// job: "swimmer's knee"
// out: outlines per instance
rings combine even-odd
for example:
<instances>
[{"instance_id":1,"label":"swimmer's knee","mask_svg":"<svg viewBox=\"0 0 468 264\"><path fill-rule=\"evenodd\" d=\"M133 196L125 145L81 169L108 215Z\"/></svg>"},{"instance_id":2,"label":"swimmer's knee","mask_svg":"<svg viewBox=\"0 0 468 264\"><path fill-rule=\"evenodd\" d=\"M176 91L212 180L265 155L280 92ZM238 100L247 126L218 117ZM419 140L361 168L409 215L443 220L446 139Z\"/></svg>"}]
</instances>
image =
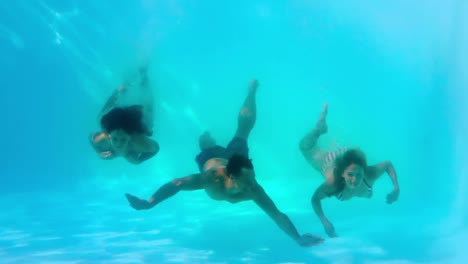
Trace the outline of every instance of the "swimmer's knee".
<instances>
[{"instance_id":1,"label":"swimmer's knee","mask_svg":"<svg viewBox=\"0 0 468 264\"><path fill-rule=\"evenodd\" d=\"M242 119L252 119L254 118L254 114L248 107L245 107L241 108L241 109L239 113L239 118Z\"/></svg>"},{"instance_id":2,"label":"swimmer's knee","mask_svg":"<svg viewBox=\"0 0 468 264\"><path fill-rule=\"evenodd\" d=\"M305 138L301 140L300 141L298 145L300 151L305 157L307 153L311 152L311 148L309 147Z\"/></svg>"},{"instance_id":3,"label":"swimmer's knee","mask_svg":"<svg viewBox=\"0 0 468 264\"><path fill-rule=\"evenodd\" d=\"M245 107L244 108L243 107L239 113L238 120L238 121L240 125L247 128L252 127L256 120L255 115L251 110Z\"/></svg>"}]
</instances>

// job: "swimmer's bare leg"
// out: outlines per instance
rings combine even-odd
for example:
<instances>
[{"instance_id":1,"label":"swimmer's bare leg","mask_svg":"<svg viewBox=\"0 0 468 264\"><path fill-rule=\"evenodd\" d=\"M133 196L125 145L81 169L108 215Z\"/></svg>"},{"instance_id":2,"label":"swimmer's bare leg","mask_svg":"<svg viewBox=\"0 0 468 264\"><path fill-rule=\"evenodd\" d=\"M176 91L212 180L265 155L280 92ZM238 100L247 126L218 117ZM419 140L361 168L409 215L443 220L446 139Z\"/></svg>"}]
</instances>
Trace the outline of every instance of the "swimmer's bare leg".
<instances>
[{"instance_id":1,"label":"swimmer's bare leg","mask_svg":"<svg viewBox=\"0 0 468 264\"><path fill-rule=\"evenodd\" d=\"M323 109L319 118L313 130L305 135L301 140L299 146L301 152L306 160L317 170L321 173L321 167L324 161L326 156L326 152L322 150L317 147L317 143L320 136L327 133L328 129L326 119L328 109L328 105L324 103Z\"/></svg>"},{"instance_id":2,"label":"swimmer's bare leg","mask_svg":"<svg viewBox=\"0 0 468 264\"><path fill-rule=\"evenodd\" d=\"M249 91L247 96L239 113L238 118L238 124L235 136L240 138L247 139L256 122L256 94L259 84L257 80L252 80L249 85Z\"/></svg>"}]
</instances>

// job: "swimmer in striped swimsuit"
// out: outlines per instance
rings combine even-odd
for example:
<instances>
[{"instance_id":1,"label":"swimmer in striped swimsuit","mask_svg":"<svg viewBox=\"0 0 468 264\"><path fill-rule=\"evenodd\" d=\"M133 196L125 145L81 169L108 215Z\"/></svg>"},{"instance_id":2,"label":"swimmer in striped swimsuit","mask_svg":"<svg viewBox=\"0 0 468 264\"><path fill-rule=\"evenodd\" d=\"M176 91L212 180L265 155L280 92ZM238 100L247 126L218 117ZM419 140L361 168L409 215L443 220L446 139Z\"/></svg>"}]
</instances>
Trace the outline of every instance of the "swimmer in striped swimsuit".
<instances>
[{"instance_id":1,"label":"swimmer in striped swimsuit","mask_svg":"<svg viewBox=\"0 0 468 264\"><path fill-rule=\"evenodd\" d=\"M387 196L387 203L391 204L397 200L400 191L395 169L390 161L381 162L372 166L368 166L365 154L360 149L344 147L331 152L326 151L317 147L317 143L320 136L328 132L327 129L326 118L329 105L325 104L320 117L314 129L303 137L299 143L301 152L305 158L316 170L320 172L325 179L324 183L319 186L314 193L312 199L312 205L315 212L321 221L328 235L331 237L337 236L333 226L323 213L321 204L321 200L329 197L334 196L341 201L349 200L355 197L371 198L373 193L373 185L378 178L385 173L389 175L393 184L393 189Z\"/></svg>"}]
</instances>

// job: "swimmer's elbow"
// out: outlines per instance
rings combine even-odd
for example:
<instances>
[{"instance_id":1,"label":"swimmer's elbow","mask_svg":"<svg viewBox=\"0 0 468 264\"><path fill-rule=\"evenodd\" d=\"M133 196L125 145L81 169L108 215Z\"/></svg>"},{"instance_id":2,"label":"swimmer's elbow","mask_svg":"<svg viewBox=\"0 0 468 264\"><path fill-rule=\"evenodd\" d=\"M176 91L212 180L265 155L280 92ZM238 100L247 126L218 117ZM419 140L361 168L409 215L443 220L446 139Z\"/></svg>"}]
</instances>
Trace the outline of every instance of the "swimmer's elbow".
<instances>
[{"instance_id":1,"label":"swimmer's elbow","mask_svg":"<svg viewBox=\"0 0 468 264\"><path fill-rule=\"evenodd\" d=\"M394 170L394 167L392 162L390 161L386 161L386 167L387 171Z\"/></svg>"},{"instance_id":2,"label":"swimmer's elbow","mask_svg":"<svg viewBox=\"0 0 468 264\"><path fill-rule=\"evenodd\" d=\"M102 139L98 138L95 134L91 134L89 138L89 142L94 149L98 149L100 140Z\"/></svg>"},{"instance_id":3,"label":"swimmer's elbow","mask_svg":"<svg viewBox=\"0 0 468 264\"><path fill-rule=\"evenodd\" d=\"M323 199L323 194L322 196L319 190L318 190L316 191L315 191L311 199L311 203L314 205L320 204L322 199Z\"/></svg>"},{"instance_id":4,"label":"swimmer's elbow","mask_svg":"<svg viewBox=\"0 0 468 264\"><path fill-rule=\"evenodd\" d=\"M160 147L158 143L156 142L154 142L150 151L149 150L146 154L148 158L147 159L151 158L158 154L160 150Z\"/></svg>"},{"instance_id":5,"label":"swimmer's elbow","mask_svg":"<svg viewBox=\"0 0 468 264\"><path fill-rule=\"evenodd\" d=\"M140 164L147 160L148 160L154 156L156 154L152 152L147 152L145 153L141 153L137 159L132 162L135 164Z\"/></svg>"},{"instance_id":6,"label":"swimmer's elbow","mask_svg":"<svg viewBox=\"0 0 468 264\"><path fill-rule=\"evenodd\" d=\"M328 188L326 184L324 184L317 188L312 197L311 202L314 204L320 204L321 200L322 200L328 197L327 193L326 192L327 189L325 188Z\"/></svg>"},{"instance_id":7,"label":"swimmer's elbow","mask_svg":"<svg viewBox=\"0 0 468 264\"><path fill-rule=\"evenodd\" d=\"M153 144L153 148L152 150L153 156L157 154L160 150L160 145L155 141Z\"/></svg>"}]
</instances>

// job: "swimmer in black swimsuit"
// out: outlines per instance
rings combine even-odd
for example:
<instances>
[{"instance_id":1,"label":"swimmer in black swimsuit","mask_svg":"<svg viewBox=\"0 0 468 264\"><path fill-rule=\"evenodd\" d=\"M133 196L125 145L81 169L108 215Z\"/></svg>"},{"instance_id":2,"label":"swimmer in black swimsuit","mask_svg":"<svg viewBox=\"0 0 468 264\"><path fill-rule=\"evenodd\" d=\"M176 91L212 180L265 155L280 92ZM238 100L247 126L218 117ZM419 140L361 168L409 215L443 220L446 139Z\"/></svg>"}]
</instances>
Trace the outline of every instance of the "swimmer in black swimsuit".
<instances>
[{"instance_id":1,"label":"swimmer in black swimsuit","mask_svg":"<svg viewBox=\"0 0 468 264\"><path fill-rule=\"evenodd\" d=\"M322 209L321 200L333 196L342 201L348 200L354 197L372 198L372 187L377 179L386 172L389 175L393 184L393 189L387 196L387 203L390 204L397 201L400 191L395 169L390 161L382 162L368 167L365 155L359 148L341 148L335 151L329 152L322 150L317 147L317 142L320 136L327 133L327 128L326 119L328 106L325 104L321 115L314 129L309 133L304 136L300 142L300 148L301 152L307 161L318 171L324 176L325 182L317 188L312 198L312 205L315 212L320 219L327 233L331 237L336 237L337 235L333 226L325 216Z\"/></svg>"},{"instance_id":2,"label":"swimmer in black swimsuit","mask_svg":"<svg viewBox=\"0 0 468 264\"><path fill-rule=\"evenodd\" d=\"M139 73L139 77L140 81L139 85L150 101L144 105L117 106L118 99L126 92L129 86L131 86L131 82L127 82L118 88L107 101L99 116L99 120L102 131L92 133L90 137L90 143L101 158L108 160L113 159L120 156L135 164L139 164L155 156L159 151L159 145L155 140L151 139L153 123L153 99L150 86L148 82L147 67L141 67Z\"/></svg>"},{"instance_id":3,"label":"swimmer in black swimsuit","mask_svg":"<svg viewBox=\"0 0 468 264\"><path fill-rule=\"evenodd\" d=\"M256 107L255 98L258 82L254 79L250 84L248 94L238 116L238 126L234 137L226 148L217 145L212 137L207 133L201 135L199 143L201 152L197 155L196 160L199 165L200 172L170 181L163 185L147 200L142 199L127 193L126 196L131 206L137 210L146 210L150 209L181 191L189 191L204 190L211 199L236 203L247 201L252 201L266 213L276 224L280 228L300 246L305 247L318 245L324 242L322 238L308 234L300 234L288 216L280 211L256 179L254 168L248 152L247 140L256 120Z\"/></svg>"}]
</instances>

